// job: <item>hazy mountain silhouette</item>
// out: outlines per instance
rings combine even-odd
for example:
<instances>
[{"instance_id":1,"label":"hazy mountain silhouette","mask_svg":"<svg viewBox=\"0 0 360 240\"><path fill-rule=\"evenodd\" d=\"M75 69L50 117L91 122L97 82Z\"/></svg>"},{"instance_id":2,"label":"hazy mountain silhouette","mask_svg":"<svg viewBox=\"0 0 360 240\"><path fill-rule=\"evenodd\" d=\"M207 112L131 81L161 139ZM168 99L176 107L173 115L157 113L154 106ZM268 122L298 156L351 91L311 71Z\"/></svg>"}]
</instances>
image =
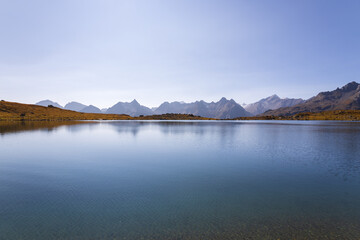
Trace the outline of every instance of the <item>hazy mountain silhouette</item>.
<instances>
[{"instance_id":1,"label":"hazy mountain silhouette","mask_svg":"<svg viewBox=\"0 0 360 240\"><path fill-rule=\"evenodd\" d=\"M64 108L68 110L76 111L80 111L86 107L88 106L77 102L72 101L72 102L67 103Z\"/></svg>"},{"instance_id":2,"label":"hazy mountain silhouette","mask_svg":"<svg viewBox=\"0 0 360 240\"><path fill-rule=\"evenodd\" d=\"M192 103L176 102L169 103L165 102L158 107L153 109L140 105L135 99L131 102L119 102L110 108L101 110L93 105L88 106L74 101L66 104L65 109L81 112L90 113L97 113L118 114L126 114L132 116L148 115L159 114L172 113L191 114L204 117L226 119L246 116L250 116L252 115L232 99L228 101L225 97L220 100L221 101L208 103L204 101L197 101ZM53 105L62 108L60 105L49 100L45 100L36 104L44 106Z\"/></svg>"},{"instance_id":3,"label":"hazy mountain silhouette","mask_svg":"<svg viewBox=\"0 0 360 240\"><path fill-rule=\"evenodd\" d=\"M261 114L264 115L291 115L303 112L320 112L328 110L360 110L360 83L352 82L344 86L333 91L323 92L305 101L302 99L290 99L288 98L282 99L275 95L262 99L258 102L246 105L245 108L238 104L232 99L228 100L223 97L217 102L212 102L208 103L202 100L190 103L178 102L164 102L159 107L150 109L150 108L140 105L135 99L131 102L119 102L110 108L101 110L93 105L87 106L77 102L71 102L65 105L65 109L82 112L91 113L101 113L105 111L109 114L125 114L133 116L173 113L186 114L191 114L202 117L224 119L230 119L240 117L244 117ZM63 107L57 103L49 100L44 100L35 104L45 106L52 105L59 108Z\"/></svg>"},{"instance_id":4,"label":"hazy mountain silhouette","mask_svg":"<svg viewBox=\"0 0 360 240\"><path fill-rule=\"evenodd\" d=\"M90 106L87 106L81 110L80 111L80 112L89 113L102 113L102 111L98 108L92 105L88 105Z\"/></svg>"},{"instance_id":5,"label":"hazy mountain silhouette","mask_svg":"<svg viewBox=\"0 0 360 240\"><path fill-rule=\"evenodd\" d=\"M150 108L140 105L135 99L131 102L119 102L113 106L109 108L106 112L106 113L110 114L126 114L132 116L147 115L151 115L154 113L153 112Z\"/></svg>"},{"instance_id":6,"label":"hazy mountain silhouette","mask_svg":"<svg viewBox=\"0 0 360 240\"><path fill-rule=\"evenodd\" d=\"M41 101L36 103L36 105L48 107L50 105L55 106L53 107L63 108L61 105L56 102L54 102L50 100L43 100Z\"/></svg>"},{"instance_id":7,"label":"hazy mountain silhouette","mask_svg":"<svg viewBox=\"0 0 360 240\"><path fill-rule=\"evenodd\" d=\"M155 111L155 114L176 113L187 114L191 114L204 117L224 119L236 118L237 117L251 116L252 115L232 99L228 100L225 98L221 98L218 102L214 102L208 103L204 101L198 101L191 103L176 102L168 103L170 102L165 102L158 107Z\"/></svg>"},{"instance_id":8,"label":"hazy mountain silhouette","mask_svg":"<svg viewBox=\"0 0 360 240\"><path fill-rule=\"evenodd\" d=\"M360 110L360 84L355 82L351 82L346 85L333 91L323 92L320 93L316 96L311 98L303 103L295 105L291 107L279 108L281 109L267 111L262 115L273 115L277 116L282 115L292 115L297 113L306 112L320 112L330 110Z\"/></svg>"},{"instance_id":9,"label":"hazy mountain silhouette","mask_svg":"<svg viewBox=\"0 0 360 240\"><path fill-rule=\"evenodd\" d=\"M275 94L269 97L265 98L262 99L257 102L245 105L244 109L254 115L257 115L263 113L268 110L272 110L277 109L283 107L290 107L304 102L306 101L300 98L298 99L286 98L282 99Z\"/></svg>"}]
</instances>

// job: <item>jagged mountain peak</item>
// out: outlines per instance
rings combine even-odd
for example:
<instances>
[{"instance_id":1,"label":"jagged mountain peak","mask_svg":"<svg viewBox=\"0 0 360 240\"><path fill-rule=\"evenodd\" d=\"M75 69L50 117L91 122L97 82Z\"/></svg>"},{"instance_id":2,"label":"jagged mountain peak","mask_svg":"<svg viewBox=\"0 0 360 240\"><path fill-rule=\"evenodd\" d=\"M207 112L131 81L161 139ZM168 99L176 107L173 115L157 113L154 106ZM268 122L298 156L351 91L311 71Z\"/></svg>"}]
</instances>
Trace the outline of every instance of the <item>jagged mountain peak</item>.
<instances>
[{"instance_id":1,"label":"jagged mountain peak","mask_svg":"<svg viewBox=\"0 0 360 240\"><path fill-rule=\"evenodd\" d=\"M280 99L280 97L276 94L274 94L270 96L266 99Z\"/></svg>"},{"instance_id":2,"label":"jagged mountain peak","mask_svg":"<svg viewBox=\"0 0 360 240\"><path fill-rule=\"evenodd\" d=\"M217 102L224 102L229 101L224 97L223 97Z\"/></svg>"},{"instance_id":3,"label":"jagged mountain peak","mask_svg":"<svg viewBox=\"0 0 360 240\"><path fill-rule=\"evenodd\" d=\"M140 105L136 99L133 99L133 101L131 101L131 105L132 104Z\"/></svg>"},{"instance_id":4,"label":"jagged mountain peak","mask_svg":"<svg viewBox=\"0 0 360 240\"><path fill-rule=\"evenodd\" d=\"M351 91L356 90L359 86L360 84L354 81L351 82L345 85L341 88L341 90L346 91Z\"/></svg>"}]
</instances>

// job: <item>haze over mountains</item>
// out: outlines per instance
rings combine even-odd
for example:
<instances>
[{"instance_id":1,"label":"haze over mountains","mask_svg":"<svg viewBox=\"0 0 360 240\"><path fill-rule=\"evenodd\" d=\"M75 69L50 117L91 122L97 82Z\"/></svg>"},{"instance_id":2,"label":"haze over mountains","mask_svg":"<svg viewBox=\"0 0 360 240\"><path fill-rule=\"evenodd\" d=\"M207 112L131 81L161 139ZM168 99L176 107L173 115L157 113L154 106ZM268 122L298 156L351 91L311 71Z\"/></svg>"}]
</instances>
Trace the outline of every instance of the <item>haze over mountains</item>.
<instances>
[{"instance_id":1,"label":"haze over mountains","mask_svg":"<svg viewBox=\"0 0 360 240\"><path fill-rule=\"evenodd\" d=\"M149 108L141 105L134 99L133 101L129 103L127 102L119 102L113 106L109 108L106 112L107 113L118 114L121 112L122 112L131 116L150 115L154 114L152 110Z\"/></svg>"},{"instance_id":2,"label":"haze over mountains","mask_svg":"<svg viewBox=\"0 0 360 240\"><path fill-rule=\"evenodd\" d=\"M225 119L229 119L234 118L238 116L251 116L251 114L245 110L242 106L235 102L234 99L228 100L224 97L217 102L212 102L208 103L204 101L198 101L191 103L171 102L173 103L165 102L158 107L154 112L157 114L174 113L189 114L193 114L199 116L214 118Z\"/></svg>"},{"instance_id":3,"label":"haze over mountains","mask_svg":"<svg viewBox=\"0 0 360 240\"><path fill-rule=\"evenodd\" d=\"M89 113L102 113L102 111L98 108L92 105L88 105L90 106L87 106L80 111L80 112Z\"/></svg>"},{"instance_id":4,"label":"haze over mountains","mask_svg":"<svg viewBox=\"0 0 360 240\"><path fill-rule=\"evenodd\" d=\"M164 102L159 107L151 109L138 103L135 99L131 102L119 102L107 109L100 109L92 105L88 106L77 102L70 102L63 107L57 103L49 100L39 101L37 105L45 106L52 105L56 107L80 112L91 113L126 114L134 117L142 115L148 115L172 113L187 114L191 114L202 117L222 119L230 119L240 117L245 117L257 115L271 115L278 116L282 115L287 116L303 112L319 112L329 110L360 110L360 83L352 82L344 86L333 91L319 93L318 95L307 100L286 98L281 98L275 95L262 99L257 102L242 106L231 99L222 98L217 102L212 102L198 101L190 103L180 102Z\"/></svg>"},{"instance_id":5,"label":"haze over mountains","mask_svg":"<svg viewBox=\"0 0 360 240\"><path fill-rule=\"evenodd\" d=\"M264 98L257 102L243 106L245 109L247 111L254 115L257 115L263 113L268 110L277 109L283 107L288 107L305 102L306 101L300 98L299 99L287 98L282 99L278 96L276 94L269 97L265 98Z\"/></svg>"},{"instance_id":6,"label":"haze over mountains","mask_svg":"<svg viewBox=\"0 0 360 240\"><path fill-rule=\"evenodd\" d=\"M86 107L87 107L86 105L76 102L71 102L67 104L66 104L64 108L68 110L76 111L80 111Z\"/></svg>"},{"instance_id":7,"label":"haze over mountains","mask_svg":"<svg viewBox=\"0 0 360 240\"><path fill-rule=\"evenodd\" d=\"M159 107L153 108L149 108L138 103L135 99L131 102L119 102L110 108L100 109L92 105L88 106L77 102L70 102L63 107L57 103L49 100L45 100L36 104L39 105L46 106L51 105L69 110L88 113L126 114L132 116L160 114L172 113L187 114L191 114L204 117L225 119L229 119L239 117L246 117L260 114L270 109L276 109L285 106L291 106L304 101L301 99L282 99L275 95L270 97L262 99L258 102L246 105L245 108L231 99L229 100L224 97L217 102L212 102L208 103L202 100L190 103L176 101L171 103L167 102L162 103Z\"/></svg>"},{"instance_id":8,"label":"haze over mountains","mask_svg":"<svg viewBox=\"0 0 360 240\"><path fill-rule=\"evenodd\" d=\"M87 106L78 102L70 102L65 105L65 107L64 107L57 103L50 100L44 100L37 103L36 104L36 105L45 106L47 106L46 107L50 105L63 109L75 111L79 112L90 113L102 113L102 111L98 108L92 105Z\"/></svg>"},{"instance_id":9,"label":"haze over mountains","mask_svg":"<svg viewBox=\"0 0 360 240\"><path fill-rule=\"evenodd\" d=\"M50 105L55 106L53 107L63 108L61 105L55 102L48 100L42 100L44 101L37 102L36 105L44 106L46 107Z\"/></svg>"},{"instance_id":10,"label":"haze over mountains","mask_svg":"<svg viewBox=\"0 0 360 240\"><path fill-rule=\"evenodd\" d=\"M204 101L197 101L192 103L176 102L168 103L170 102L165 102L158 107L151 109L138 103L135 99L131 102L119 102L110 108L101 110L93 105L87 106L77 102L71 102L65 105L64 109L88 113L97 113L118 114L126 114L132 116L148 115L172 113L187 114L191 114L204 117L213 118L230 119L230 118L251 116L251 114L244 109L240 104L236 103L233 99L229 100L223 98L216 102L212 102L208 103ZM60 108L64 108L62 106L50 100L46 100L35 104L45 106L52 105Z\"/></svg>"}]
</instances>

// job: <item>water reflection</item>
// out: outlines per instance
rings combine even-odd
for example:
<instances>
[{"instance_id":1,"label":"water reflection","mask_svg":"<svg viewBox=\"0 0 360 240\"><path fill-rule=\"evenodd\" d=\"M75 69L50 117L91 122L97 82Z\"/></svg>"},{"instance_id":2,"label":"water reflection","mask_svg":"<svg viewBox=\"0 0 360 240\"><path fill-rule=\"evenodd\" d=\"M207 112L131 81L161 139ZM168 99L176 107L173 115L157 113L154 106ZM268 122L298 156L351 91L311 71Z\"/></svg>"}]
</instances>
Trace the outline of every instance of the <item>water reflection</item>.
<instances>
[{"instance_id":1,"label":"water reflection","mask_svg":"<svg viewBox=\"0 0 360 240\"><path fill-rule=\"evenodd\" d=\"M97 122L36 122L0 123L0 221L0 239L234 239L322 239L326 235L328 239L356 239L360 234L360 152L360 124L343 122L245 121L101 121Z\"/></svg>"},{"instance_id":2,"label":"water reflection","mask_svg":"<svg viewBox=\"0 0 360 240\"><path fill-rule=\"evenodd\" d=\"M333 175L341 177L346 181L350 177L357 177L360 171L360 147L360 123L356 122L306 121L99 121L53 122L0 122L0 135L29 131L39 131L49 133L62 129L73 134L104 128L113 130L118 134L130 134L136 139L141 132L156 132L161 133L163 137L175 135L183 136L189 134L199 136L199 143L208 136L217 140L217 145L224 149L239 148L241 152L251 151L260 155L266 153L269 161L278 161L278 155L287 156L282 160L300 162L305 165L318 164L326 168ZM303 159L298 159L300 154Z\"/></svg>"},{"instance_id":3,"label":"water reflection","mask_svg":"<svg viewBox=\"0 0 360 240\"><path fill-rule=\"evenodd\" d=\"M67 122L45 121L15 121L11 122L5 121L0 121L0 135L5 135L5 134L29 131L39 130L45 132L50 132L54 131L58 128L64 126L69 127L73 125L84 124L84 122Z\"/></svg>"}]
</instances>

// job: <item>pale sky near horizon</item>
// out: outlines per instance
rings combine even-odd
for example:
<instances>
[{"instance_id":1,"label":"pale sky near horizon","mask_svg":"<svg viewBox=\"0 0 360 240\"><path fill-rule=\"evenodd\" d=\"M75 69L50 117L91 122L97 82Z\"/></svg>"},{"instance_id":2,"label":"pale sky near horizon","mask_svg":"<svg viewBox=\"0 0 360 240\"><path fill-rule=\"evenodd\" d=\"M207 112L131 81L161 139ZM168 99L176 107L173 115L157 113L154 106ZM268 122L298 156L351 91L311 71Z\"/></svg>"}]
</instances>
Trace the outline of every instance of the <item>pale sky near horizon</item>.
<instances>
[{"instance_id":1,"label":"pale sky near horizon","mask_svg":"<svg viewBox=\"0 0 360 240\"><path fill-rule=\"evenodd\" d=\"M0 0L0 98L10 101L29 103L50 99L63 105L72 100L101 107L109 107L120 101L130 101L135 98L143 105L154 107L165 101L181 101L190 102L198 100L217 101L222 97L232 98L239 103L249 103L274 94L284 97L308 98L322 91L335 89L351 81L360 82L360 0L338 0L272 0L245 1L239 0L128 0L64 0L60 1L34 0Z\"/></svg>"}]
</instances>

